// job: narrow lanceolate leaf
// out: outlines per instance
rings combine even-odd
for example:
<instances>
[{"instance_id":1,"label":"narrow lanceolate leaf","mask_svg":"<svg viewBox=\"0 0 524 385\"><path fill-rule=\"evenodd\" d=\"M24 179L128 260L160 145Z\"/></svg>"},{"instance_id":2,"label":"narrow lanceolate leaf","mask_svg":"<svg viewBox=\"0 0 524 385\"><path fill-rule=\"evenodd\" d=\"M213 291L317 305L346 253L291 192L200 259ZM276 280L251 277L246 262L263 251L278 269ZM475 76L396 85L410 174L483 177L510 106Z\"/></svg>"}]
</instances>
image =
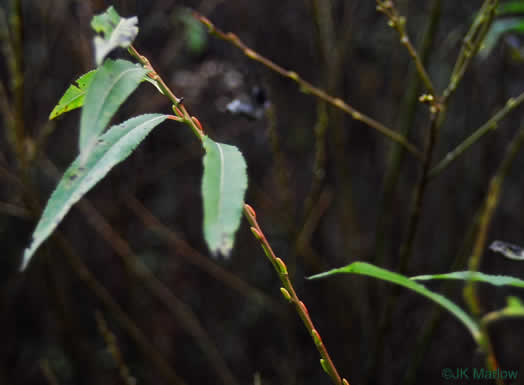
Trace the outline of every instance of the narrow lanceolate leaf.
<instances>
[{"instance_id":1,"label":"narrow lanceolate leaf","mask_svg":"<svg viewBox=\"0 0 524 385\"><path fill-rule=\"evenodd\" d=\"M91 23L92 28L97 32L103 34L103 37L97 36L94 39L96 63L98 67L103 61L107 54L117 47L127 48L134 40L138 33L138 29L137 25L138 21L137 17L125 18L121 17L111 5L104 13L94 16Z\"/></svg>"},{"instance_id":2,"label":"narrow lanceolate leaf","mask_svg":"<svg viewBox=\"0 0 524 385\"><path fill-rule=\"evenodd\" d=\"M497 275L493 275L485 274L480 272L466 271L461 271L459 272L455 272L443 274L425 275L416 276L411 278L413 280L428 280L439 279L462 280L469 280L486 283L497 286L512 286L517 287L524 288L524 280L509 276Z\"/></svg>"},{"instance_id":3,"label":"narrow lanceolate leaf","mask_svg":"<svg viewBox=\"0 0 524 385\"><path fill-rule=\"evenodd\" d=\"M119 107L138 86L147 72L147 70L128 61L120 60L115 61L108 59L96 72L87 91L81 116L79 142L80 152L83 160L87 159L98 137L107 126Z\"/></svg>"},{"instance_id":4,"label":"narrow lanceolate leaf","mask_svg":"<svg viewBox=\"0 0 524 385\"><path fill-rule=\"evenodd\" d=\"M49 121L61 115L66 112L70 111L83 106L86 92L97 70L92 70L83 75L75 81L75 83L71 84L52 111L49 116Z\"/></svg>"},{"instance_id":5,"label":"narrow lanceolate leaf","mask_svg":"<svg viewBox=\"0 0 524 385\"><path fill-rule=\"evenodd\" d=\"M73 205L106 175L113 167L127 158L136 147L149 133L155 127L166 119L168 115L154 114L146 114L128 120L121 124L113 126L103 135L99 137L92 151L83 165L79 156L66 171L55 190L49 199L39 222L34 232L30 246L24 251L22 270L26 267L35 251L52 233Z\"/></svg>"},{"instance_id":6,"label":"narrow lanceolate leaf","mask_svg":"<svg viewBox=\"0 0 524 385\"><path fill-rule=\"evenodd\" d=\"M458 306L442 295L433 292L421 285L400 274L386 270L364 262L355 262L344 267L330 270L326 272L309 277L309 279L321 278L337 274L348 273L359 274L369 276L394 283L416 292L428 298L442 306L460 320L468 329L477 343L480 336L478 324L465 312Z\"/></svg>"},{"instance_id":7,"label":"narrow lanceolate leaf","mask_svg":"<svg viewBox=\"0 0 524 385\"><path fill-rule=\"evenodd\" d=\"M204 166L204 171L202 183L202 192L204 207L204 236L209 248L213 255L221 254L228 257L234 244L234 236L240 224L245 193L247 186L246 164L242 155L236 147L216 142L205 136L202 142L206 152L203 160Z\"/></svg>"}]
</instances>

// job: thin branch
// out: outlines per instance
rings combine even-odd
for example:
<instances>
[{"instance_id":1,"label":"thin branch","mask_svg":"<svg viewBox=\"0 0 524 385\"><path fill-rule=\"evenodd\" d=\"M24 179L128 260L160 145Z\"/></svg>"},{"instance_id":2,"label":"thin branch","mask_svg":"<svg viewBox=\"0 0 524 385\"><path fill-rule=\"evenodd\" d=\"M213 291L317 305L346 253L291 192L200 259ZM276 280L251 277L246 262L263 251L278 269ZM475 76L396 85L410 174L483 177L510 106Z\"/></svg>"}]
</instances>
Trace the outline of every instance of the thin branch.
<instances>
[{"instance_id":1,"label":"thin branch","mask_svg":"<svg viewBox=\"0 0 524 385\"><path fill-rule=\"evenodd\" d=\"M185 385L185 383L175 372L171 365L166 359L154 346L133 321L124 311L111 295L107 289L99 282L87 267L68 241L59 232L55 232L55 238L63 252L67 255L67 259L73 270L85 284L89 288L104 305L119 324L128 334L142 351L144 357L156 365L160 373L168 380L170 384Z\"/></svg>"},{"instance_id":2,"label":"thin branch","mask_svg":"<svg viewBox=\"0 0 524 385\"><path fill-rule=\"evenodd\" d=\"M464 39L464 41L450 78L449 85L443 93L442 103L446 104L449 97L453 94L470 64L472 59L474 58L481 46L494 18L498 0L485 0L479 12Z\"/></svg>"},{"instance_id":3,"label":"thin branch","mask_svg":"<svg viewBox=\"0 0 524 385\"><path fill-rule=\"evenodd\" d=\"M524 143L524 127L523 125L508 146L503 160L494 176L492 177L479 219L479 226L477 236L472 253L469 260L469 271L477 271L480 265L481 260L486 241L489 226L499 202L503 182L509 171L512 164L521 148ZM496 370L498 365L485 322L481 322L480 329L482 336L479 340L482 349L486 355L486 362L490 370ZM481 311L480 306L479 299L476 292L476 285L473 280L469 280L464 287L464 298L471 311L475 316L479 317ZM503 384L499 378L498 384Z\"/></svg>"},{"instance_id":4,"label":"thin branch","mask_svg":"<svg viewBox=\"0 0 524 385\"><path fill-rule=\"evenodd\" d=\"M429 174L429 178L431 179L438 175L467 150L487 133L496 129L499 122L507 116L512 111L520 105L524 100L524 91L516 98L511 98L507 101L505 106L500 110L491 118L461 143L453 150L448 153L435 167L433 167Z\"/></svg>"},{"instance_id":5,"label":"thin branch","mask_svg":"<svg viewBox=\"0 0 524 385\"><path fill-rule=\"evenodd\" d=\"M288 274L287 268L284 262L275 255L256 219L256 214L252 207L246 204L244 207L244 214L251 226L251 230L254 236L259 242L265 254L273 266L279 277L283 286L280 290L285 298L294 305L296 310L313 340L316 347L321 356L321 364L325 372L331 377L332 381L335 385L349 385L348 381L340 376L322 340L309 315L309 313L304 303L298 298Z\"/></svg>"},{"instance_id":6,"label":"thin branch","mask_svg":"<svg viewBox=\"0 0 524 385\"><path fill-rule=\"evenodd\" d=\"M120 376L124 384L128 385L132 385L136 383L135 377L131 376L130 371L124 359L120 349L118 345L116 336L114 334L109 328L105 319L102 313L97 310L95 316L98 328L106 344L106 348L112 356L119 371Z\"/></svg>"},{"instance_id":7,"label":"thin branch","mask_svg":"<svg viewBox=\"0 0 524 385\"><path fill-rule=\"evenodd\" d=\"M207 27L210 33L232 44L243 51L247 57L262 64L273 71L296 82L299 86L302 92L313 95L322 100L343 111L354 119L363 123L373 128L382 134L405 147L411 153L418 158L422 158L421 152L403 136L370 117L362 113L346 103L342 99L331 96L325 91L314 86L300 77L296 72L287 70L281 67L265 57L250 48L246 45L233 33L226 33L215 27L213 23L204 16L194 13L194 17L196 18Z\"/></svg>"},{"instance_id":8,"label":"thin branch","mask_svg":"<svg viewBox=\"0 0 524 385\"><path fill-rule=\"evenodd\" d=\"M394 5L393 1L389 0L382 1L377 0L377 11L384 13L389 18L388 25L396 30L399 35L401 44L405 46L414 62L418 73L426 89L432 96L436 97L436 93L435 89L422 60L421 59L415 48L412 44L406 31L406 18L400 15Z\"/></svg>"},{"instance_id":9,"label":"thin branch","mask_svg":"<svg viewBox=\"0 0 524 385\"><path fill-rule=\"evenodd\" d=\"M255 212L249 205L244 204L243 212L250 224L252 233L260 243L263 249L279 275L284 287L280 289L284 297L294 304L299 315L309 332L317 349L322 357L320 361L321 365L324 370L331 378L335 385L350 385L346 379L341 378L328 353L317 330L316 330L305 305L297 296L287 273L287 268L282 260L276 257L271 248L257 222ZM183 123L190 126L197 137L201 140L203 133L203 128L197 118L190 115L182 104L174 105L175 113L179 116L184 118ZM141 55L133 47L134 56L138 58L142 58L143 63L150 63L147 59ZM160 77L156 72L152 74L152 78L158 81ZM165 95L170 94L175 95L170 91L166 91Z\"/></svg>"}]
</instances>

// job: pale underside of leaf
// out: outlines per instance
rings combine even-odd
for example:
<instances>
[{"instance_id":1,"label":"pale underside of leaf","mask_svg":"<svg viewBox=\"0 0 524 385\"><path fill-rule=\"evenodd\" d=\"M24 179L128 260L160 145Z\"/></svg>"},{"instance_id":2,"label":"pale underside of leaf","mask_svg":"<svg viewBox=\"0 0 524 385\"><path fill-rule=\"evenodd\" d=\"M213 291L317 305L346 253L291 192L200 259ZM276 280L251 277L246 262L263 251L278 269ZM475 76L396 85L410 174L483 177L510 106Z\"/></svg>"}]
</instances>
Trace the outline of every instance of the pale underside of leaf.
<instances>
[{"instance_id":1,"label":"pale underside of leaf","mask_svg":"<svg viewBox=\"0 0 524 385\"><path fill-rule=\"evenodd\" d=\"M155 127L166 119L168 115L154 114L146 114L128 120L121 124L113 126L103 135L98 139L96 145L83 165L79 156L66 171L48 201L41 218L34 232L30 246L25 250L21 270L25 269L35 251L52 233L62 220L73 205L77 202L116 165L126 159L136 147L149 133Z\"/></svg>"},{"instance_id":2,"label":"pale underside of leaf","mask_svg":"<svg viewBox=\"0 0 524 385\"><path fill-rule=\"evenodd\" d=\"M98 136L107 126L119 107L138 86L147 72L147 70L128 61L122 60L113 61L108 59L97 71L86 94L81 116L79 143L80 152L84 161L87 157L95 144Z\"/></svg>"},{"instance_id":3,"label":"pale underside of leaf","mask_svg":"<svg viewBox=\"0 0 524 385\"><path fill-rule=\"evenodd\" d=\"M202 192L204 204L204 235L209 248L213 255L221 254L228 257L234 244L234 236L239 226L241 218L245 192L247 185L246 163L243 157L236 147L216 142L204 136L203 144L206 151L204 158L204 173L202 183Z\"/></svg>"},{"instance_id":4,"label":"pale underside of leaf","mask_svg":"<svg viewBox=\"0 0 524 385\"><path fill-rule=\"evenodd\" d=\"M114 49L118 47L127 48L134 40L138 33L138 17L124 18L119 16L115 9L111 6L102 14L98 15L93 18L92 25L93 29L97 32L102 32L105 37L95 36L94 40L95 52L95 57L97 66L101 64L106 56Z\"/></svg>"}]
</instances>

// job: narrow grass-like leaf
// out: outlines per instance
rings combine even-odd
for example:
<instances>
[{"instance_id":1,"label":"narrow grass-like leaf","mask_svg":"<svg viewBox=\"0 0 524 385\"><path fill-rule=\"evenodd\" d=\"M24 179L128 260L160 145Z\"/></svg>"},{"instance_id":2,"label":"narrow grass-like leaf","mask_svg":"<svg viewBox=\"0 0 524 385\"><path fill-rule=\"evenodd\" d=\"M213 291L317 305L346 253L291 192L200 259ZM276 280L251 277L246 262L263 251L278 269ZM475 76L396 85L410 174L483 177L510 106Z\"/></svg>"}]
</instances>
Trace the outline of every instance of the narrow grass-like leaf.
<instances>
[{"instance_id":1,"label":"narrow grass-like leaf","mask_svg":"<svg viewBox=\"0 0 524 385\"><path fill-rule=\"evenodd\" d=\"M147 72L147 70L137 65L125 60L117 60L115 61L108 59L96 72L88 89L85 98L84 106L82 110L80 126L79 146L82 159L85 160L89 155L98 137L107 126L119 107L138 86Z\"/></svg>"},{"instance_id":2,"label":"narrow grass-like leaf","mask_svg":"<svg viewBox=\"0 0 524 385\"><path fill-rule=\"evenodd\" d=\"M75 81L75 83L71 84L52 111L49 116L49 121L61 115L66 112L70 111L83 106L86 92L97 70L92 70L83 75Z\"/></svg>"},{"instance_id":3,"label":"narrow grass-like leaf","mask_svg":"<svg viewBox=\"0 0 524 385\"><path fill-rule=\"evenodd\" d=\"M145 114L128 120L121 124L113 126L103 135L99 137L92 151L83 165L79 156L66 171L48 201L41 218L34 232L30 246L25 250L21 270L25 269L35 251L52 233L73 205L106 175L113 167L127 158L136 147L149 133L155 127L166 119L168 115L156 114Z\"/></svg>"},{"instance_id":4,"label":"narrow grass-like leaf","mask_svg":"<svg viewBox=\"0 0 524 385\"><path fill-rule=\"evenodd\" d=\"M234 236L240 224L245 192L247 187L246 163L241 153L236 147L216 142L206 136L203 139L203 145L206 152L203 160L204 166L204 172L202 182L202 191L204 210L204 236L209 248L213 255L221 254L228 257L234 244Z\"/></svg>"},{"instance_id":5,"label":"narrow grass-like leaf","mask_svg":"<svg viewBox=\"0 0 524 385\"><path fill-rule=\"evenodd\" d=\"M440 294L431 291L422 285L409 279L409 278L397 273L389 271L367 263L361 262L355 262L344 267L330 270L326 272L309 277L308 279L322 278L337 274L346 273L350 273L364 275L391 282L409 289L418 293L428 298L442 306L451 313L463 323L471 333L477 343L480 336L478 324L465 312L459 307L448 299Z\"/></svg>"},{"instance_id":6,"label":"narrow grass-like leaf","mask_svg":"<svg viewBox=\"0 0 524 385\"><path fill-rule=\"evenodd\" d=\"M512 286L517 287L524 288L524 281L515 277L499 275L493 275L485 274L480 272L466 271L461 271L459 272L455 272L443 274L425 275L416 276L410 278L413 280L430 280L437 279L460 280L470 280L478 282L488 283L492 285L499 286Z\"/></svg>"},{"instance_id":7,"label":"narrow grass-like leaf","mask_svg":"<svg viewBox=\"0 0 524 385\"><path fill-rule=\"evenodd\" d=\"M101 64L107 54L117 47L127 48L135 39L138 33L138 29L137 25L138 21L138 17L124 18L120 17L112 5L104 13L94 16L91 23L92 28L97 32L102 33L105 37L95 36L94 40L95 50L95 56L97 67Z\"/></svg>"}]
</instances>

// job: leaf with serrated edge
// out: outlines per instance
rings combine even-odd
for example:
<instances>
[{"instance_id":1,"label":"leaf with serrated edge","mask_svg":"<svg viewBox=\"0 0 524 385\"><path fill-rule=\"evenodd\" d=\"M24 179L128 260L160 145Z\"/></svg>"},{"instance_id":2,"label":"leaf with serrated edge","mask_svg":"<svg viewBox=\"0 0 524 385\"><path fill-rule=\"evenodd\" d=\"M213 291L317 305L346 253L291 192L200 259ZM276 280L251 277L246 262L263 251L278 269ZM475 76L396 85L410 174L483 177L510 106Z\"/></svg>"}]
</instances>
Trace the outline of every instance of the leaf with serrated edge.
<instances>
[{"instance_id":1,"label":"leaf with serrated edge","mask_svg":"<svg viewBox=\"0 0 524 385\"><path fill-rule=\"evenodd\" d=\"M440 294L431 291L422 285L409 279L409 278L397 273L386 270L364 262L354 262L344 267L335 269L309 277L308 279L322 278L341 273L349 273L365 275L391 282L409 289L418 293L428 298L442 306L460 320L468 329L471 333L475 341L479 342L480 334L479 324L459 307L448 299Z\"/></svg>"},{"instance_id":2,"label":"leaf with serrated edge","mask_svg":"<svg viewBox=\"0 0 524 385\"><path fill-rule=\"evenodd\" d=\"M115 61L108 59L97 71L86 94L81 116L80 126L79 145L81 156L85 160L96 142L97 138L100 134L107 126L119 107L138 86L147 72L147 70L128 61L120 60Z\"/></svg>"},{"instance_id":3,"label":"leaf with serrated edge","mask_svg":"<svg viewBox=\"0 0 524 385\"><path fill-rule=\"evenodd\" d=\"M49 121L61 115L66 112L70 111L83 106L86 92L97 70L93 70L86 73L76 80L75 83L71 84L52 111L49 116Z\"/></svg>"},{"instance_id":4,"label":"leaf with serrated edge","mask_svg":"<svg viewBox=\"0 0 524 385\"><path fill-rule=\"evenodd\" d=\"M156 114L145 114L128 120L121 124L113 126L103 135L99 137L93 150L83 165L79 156L66 171L48 201L41 218L33 234L31 245L25 250L21 270L25 269L35 251L52 233L73 205L79 200L110 171L113 167L127 158L137 146L149 133L155 127L166 119L168 115Z\"/></svg>"},{"instance_id":5,"label":"leaf with serrated edge","mask_svg":"<svg viewBox=\"0 0 524 385\"><path fill-rule=\"evenodd\" d=\"M220 254L228 257L234 244L234 236L240 224L245 193L247 186L246 163L241 153L236 147L216 142L204 135L203 143L206 153L203 160L204 166L204 172L202 182L202 192L204 207L204 236L212 255Z\"/></svg>"},{"instance_id":6,"label":"leaf with serrated edge","mask_svg":"<svg viewBox=\"0 0 524 385\"><path fill-rule=\"evenodd\" d=\"M94 16L91 23L92 28L97 32L102 32L105 37L95 36L94 40L95 50L95 56L97 67L101 64L106 56L114 49L118 47L126 48L130 46L138 34L138 29L137 25L138 21L138 17L124 18L119 16L113 6L110 6L104 13Z\"/></svg>"}]
</instances>

